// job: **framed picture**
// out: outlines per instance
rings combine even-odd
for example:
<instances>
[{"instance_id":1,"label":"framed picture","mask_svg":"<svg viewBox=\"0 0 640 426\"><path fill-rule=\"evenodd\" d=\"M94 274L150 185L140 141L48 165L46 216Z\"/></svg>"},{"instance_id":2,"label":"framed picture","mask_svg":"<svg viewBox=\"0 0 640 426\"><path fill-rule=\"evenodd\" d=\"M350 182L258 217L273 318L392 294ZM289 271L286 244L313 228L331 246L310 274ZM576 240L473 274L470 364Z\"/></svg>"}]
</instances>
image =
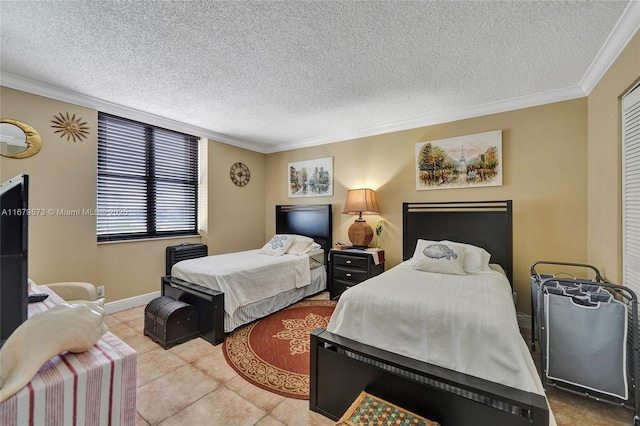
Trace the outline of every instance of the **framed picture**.
<instances>
[{"instance_id":1,"label":"framed picture","mask_svg":"<svg viewBox=\"0 0 640 426\"><path fill-rule=\"evenodd\" d=\"M333 157L327 157L318 159L295 162L288 164L289 172L289 185L288 193L289 197L333 196L333 174L332 161Z\"/></svg>"},{"instance_id":2,"label":"framed picture","mask_svg":"<svg viewBox=\"0 0 640 426\"><path fill-rule=\"evenodd\" d=\"M422 190L502 186L502 134L501 130L487 132L450 138L417 143L415 147L416 171L416 190Z\"/></svg>"}]
</instances>

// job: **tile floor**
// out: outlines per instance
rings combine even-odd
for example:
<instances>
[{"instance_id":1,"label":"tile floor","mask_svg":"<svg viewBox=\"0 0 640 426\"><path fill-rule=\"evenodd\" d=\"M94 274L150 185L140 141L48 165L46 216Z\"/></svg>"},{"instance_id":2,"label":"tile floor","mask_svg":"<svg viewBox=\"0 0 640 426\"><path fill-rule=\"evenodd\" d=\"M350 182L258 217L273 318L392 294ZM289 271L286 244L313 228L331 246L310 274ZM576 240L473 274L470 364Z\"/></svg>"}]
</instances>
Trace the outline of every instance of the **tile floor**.
<instances>
[{"instance_id":1,"label":"tile floor","mask_svg":"<svg viewBox=\"0 0 640 426\"><path fill-rule=\"evenodd\" d=\"M143 334L144 324L144 306L105 316L105 321L111 331L138 352L137 407L136 426L174 425L275 426L334 426L333 421L308 409L308 401L286 398L261 389L245 381L228 365L222 352L222 345L214 346L199 338L165 350Z\"/></svg>"},{"instance_id":2,"label":"tile floor","mask_svg":"<svg viewBox=\"0 0 640 426\"><path fill-rule=\"evenodd\" d=\"M555 417L556 421L559 426L569 425L600 426L616 426L633 425L633 411L628 409L603 402L599 402L588 398L570 393L556 388L548 387L547 392L547 397ZM540 372L541 357L539 345L536 351L532 354L535 364ZM521 330L525 342L529 343L531 338L531 330Z\"/></svg>"},{"instance_id":3,"label":"tile floor","mask_svg":"<svg viewBox=\"0 0 640 426\"><path fill-rule=\"evenodd\" d=\"M108 315L105 319L110 331L122 339L138 352L137 413L136 426L174 425L277 426L315 426L334 425L333 421L308 409L308 401L285 398L261 389L245 381L227 364L222 352L222 345L214 346L199 338L166 350L143 335L144 321L144 306ZM632 411L605 403L590 400L551 388L548 392L549 401L559 426L570 425L632 425Z\"/></svg>"}]
</instances>

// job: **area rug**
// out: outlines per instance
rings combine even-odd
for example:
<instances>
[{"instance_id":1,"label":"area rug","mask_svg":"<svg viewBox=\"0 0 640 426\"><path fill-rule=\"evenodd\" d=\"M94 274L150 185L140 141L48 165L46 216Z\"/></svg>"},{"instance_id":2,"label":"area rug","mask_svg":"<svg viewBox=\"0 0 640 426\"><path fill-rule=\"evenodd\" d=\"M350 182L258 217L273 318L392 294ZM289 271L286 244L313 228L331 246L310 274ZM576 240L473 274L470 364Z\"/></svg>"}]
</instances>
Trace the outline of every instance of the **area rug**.
<instances>
[{"instance_id":1,"label":"area rug","mask_svg":"<svg viewBox=\"0 0 640 426\"><path fill-rule=\"evenodd\" d=\"M224 356L231 367L242 377L256 386L286 397L300 399L309 399L310 340L309 335L314 329L326 327L336 305L336 301L322 300L305 300L231 332L226 338L223 347Z\"/></svg>"}]
</instances>

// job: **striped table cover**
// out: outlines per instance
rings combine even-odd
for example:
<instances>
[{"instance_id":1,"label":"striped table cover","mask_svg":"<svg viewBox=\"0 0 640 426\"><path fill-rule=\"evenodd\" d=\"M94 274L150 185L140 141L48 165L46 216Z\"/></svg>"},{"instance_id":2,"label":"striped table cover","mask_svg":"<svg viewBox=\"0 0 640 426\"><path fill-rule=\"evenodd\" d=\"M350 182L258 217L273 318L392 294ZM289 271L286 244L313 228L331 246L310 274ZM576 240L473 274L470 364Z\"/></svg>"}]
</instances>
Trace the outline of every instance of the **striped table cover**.
<instances>
[{"instance_id":1,"label":"striped table cover","mask_svg":"<svg viewBox=\"0 0 640 426\"><path fill-rule=\"evenodd\" d=\"M0 426L34 426L47 425L55 426L134 425L136 420L136 399L137 353L120 339L108 331L91 349L83 353L75 354L65 352L54 357L43 366L29 384L9 399L0 405ZM32 286L32 292L43 292L51 295L44 302L29 304L29 317L47 310L64 301L45 286Z\"/></svg>"}]
</instances>

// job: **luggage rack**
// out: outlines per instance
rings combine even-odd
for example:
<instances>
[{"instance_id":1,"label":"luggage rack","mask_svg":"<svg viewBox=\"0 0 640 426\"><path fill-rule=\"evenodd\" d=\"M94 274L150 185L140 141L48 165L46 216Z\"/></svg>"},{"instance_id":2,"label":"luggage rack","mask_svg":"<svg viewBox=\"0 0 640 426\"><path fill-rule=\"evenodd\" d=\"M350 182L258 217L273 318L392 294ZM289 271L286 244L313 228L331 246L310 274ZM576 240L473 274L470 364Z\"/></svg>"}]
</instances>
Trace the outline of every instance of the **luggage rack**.
<instances>
[{"instance_id":1,"label":"luggage rack","mask_svg":"<svg viewBox=\"0 0 640 426\"><path fill-rule=\"evenodd\" d=\"M595 279L562 278L556 274L544 277L535 273L535 263L532 267L532 303L535 307L531 317L536 317L532 334L532 349L536 338L540 346L541 360L540 376L545 389L549 386L601 401L634 410L633 425L640 426L638 411L640 407L640 394L638 390L638 371L640 350L638 335L638 300L636 294L627 287L606 282L595 268L589 265L548 262L538 262L559 265L589 268L594 271Z\"/></svg>"}]
</instances>

